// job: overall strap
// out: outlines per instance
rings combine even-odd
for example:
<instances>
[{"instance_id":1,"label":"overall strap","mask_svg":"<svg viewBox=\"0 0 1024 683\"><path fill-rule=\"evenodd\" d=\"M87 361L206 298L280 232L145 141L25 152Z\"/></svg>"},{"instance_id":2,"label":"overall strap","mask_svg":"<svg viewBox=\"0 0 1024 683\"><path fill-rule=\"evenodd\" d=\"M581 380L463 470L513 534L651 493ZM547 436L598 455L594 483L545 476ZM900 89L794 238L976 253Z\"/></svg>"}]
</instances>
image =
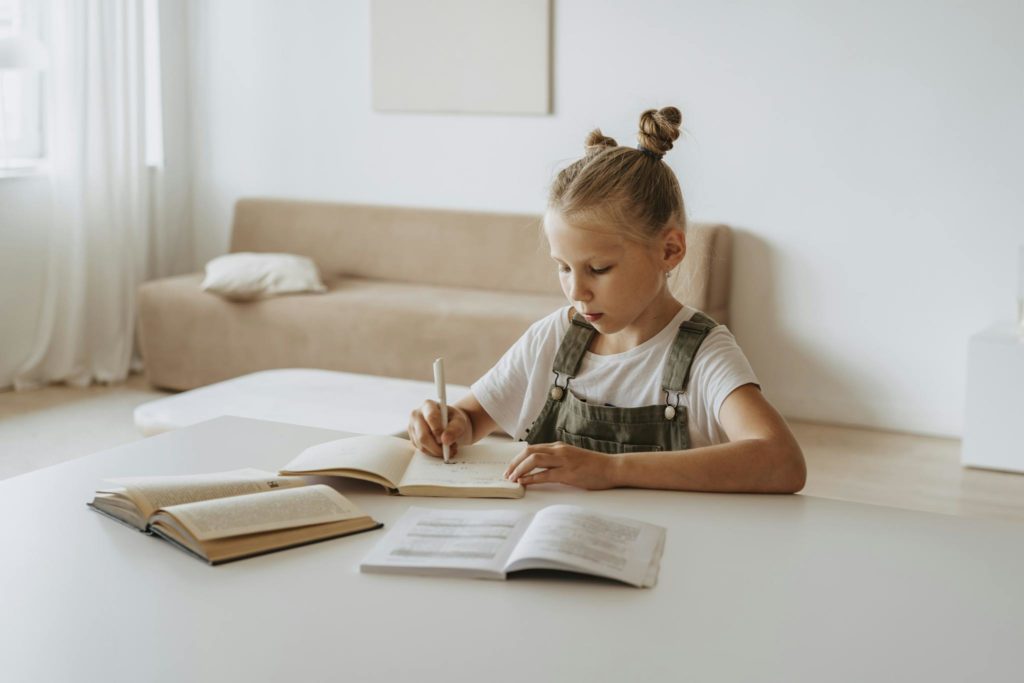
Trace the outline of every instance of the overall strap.
<instances>
[{"instance_id":1,"label":"overall strap","mask_svg":"<svg viewBox=\"0 0 1024 683\"><path fill-rule=\"evenodd\" d=\"M596 332L595 328L588 323L580 314L576 313L571 322L570 327L561 341L553 363L553 371L560 376L570 378L574 377L580 366L587 350Z\"/></svg>"},{"instance_id":2,"label":"overall strap","mask_svg":"<svg viewBox=\"0 0 1024 683\"><path fill-rule=\"evenodd\" d=\"M701 312L697 312L691 319L683 322L680 326L669 353L663 373L662 387L667 392L682 392L686 390L689 380L691 366L698 350L707 335L718 323Z\"/></svg>"}]
</instances>

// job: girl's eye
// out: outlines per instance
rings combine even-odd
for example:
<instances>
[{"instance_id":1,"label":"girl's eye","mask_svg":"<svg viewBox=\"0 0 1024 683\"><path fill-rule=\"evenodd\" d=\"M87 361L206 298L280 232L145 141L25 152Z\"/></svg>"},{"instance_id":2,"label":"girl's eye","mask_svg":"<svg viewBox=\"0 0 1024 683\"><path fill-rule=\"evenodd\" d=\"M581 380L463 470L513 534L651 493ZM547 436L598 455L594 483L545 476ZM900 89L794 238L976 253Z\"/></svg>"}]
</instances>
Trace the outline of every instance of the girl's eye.
<instances>
[{"instance_id":1,"label":"girl's eye","mask_svg":"<svg viewBox=\"0 0 1024 683\"><path fill-rule=\"evenodd\" d=\"M612 268L612 266L609 266L601 268L590 267L589 270L592 274L599 275L609 272ZM559 264L557 267L559 273L569 273L571 270L571 268L565 265Z\"/></svg>"}]
</instances>

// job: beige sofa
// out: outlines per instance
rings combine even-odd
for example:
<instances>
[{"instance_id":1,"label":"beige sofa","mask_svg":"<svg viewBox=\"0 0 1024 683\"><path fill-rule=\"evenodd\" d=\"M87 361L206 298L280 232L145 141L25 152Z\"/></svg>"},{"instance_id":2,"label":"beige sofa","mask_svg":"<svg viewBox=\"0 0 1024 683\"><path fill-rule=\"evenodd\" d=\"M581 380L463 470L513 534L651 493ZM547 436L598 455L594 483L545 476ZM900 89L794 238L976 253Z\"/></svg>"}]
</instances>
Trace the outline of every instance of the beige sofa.
<instances>
[{"instance_id":1,"label":"beige sofa","mask_svg":"<svg viewBox=\"0 0 1024 683\"><path fill-rule=\"evenodd\" d=\"M566 303L539 229L540 216L266 199L241 199L236 203L230 251L289 252L313 258L329 291L323 294L292 295L238 304L200 290L201 272L148 282L139 287L138 337L148 380L157 387L186 390L260 370L287 367L318 368L426 380L431 378L432 359L444 355L448 380L469 385L488 369L531 323ZM721 322L727 322L732 236L724 225L695 224L689 228L687 258L672 284L681 300L704 311Z\"/></svg>"}]
</instances>

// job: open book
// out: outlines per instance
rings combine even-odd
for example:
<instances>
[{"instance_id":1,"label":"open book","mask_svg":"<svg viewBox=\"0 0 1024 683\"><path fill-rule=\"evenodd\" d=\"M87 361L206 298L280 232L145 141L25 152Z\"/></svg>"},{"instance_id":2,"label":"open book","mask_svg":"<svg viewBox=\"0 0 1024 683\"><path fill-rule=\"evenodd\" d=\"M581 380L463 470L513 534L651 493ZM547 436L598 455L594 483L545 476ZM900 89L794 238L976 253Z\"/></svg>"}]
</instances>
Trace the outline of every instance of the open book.
<instances>
[{"instance_id":1,"label":"open book","mask_svg":"<svg viewBox=\"0 0 1024 683\"><path fill-rule=\"evenodd\" d=\"M88 505L95 510L144 532L155 534L210 563L215 564L377 528L382 526L329 486L309 484L302 479L283 477L255 469L198 475L124 478L110 480L114 487L99 490Z\"/></svg>"},{"instance_id":2,"label":"open book","mask_svg":"<svg viewBox=\"0 0 1024 683\"><path fill-rule=\"evenodd\" d=\"M367 435L340 439L312 446L303 451L279 472L283 475L314 475L347 477L374 482L399 495L422 496L500 498L521 498L524 494L524 486L504 479L503 474L509 462L524 449L523 443L489 440L470 446L460 446L457 455L449 463L416 450L407 439L391 436Z\"/></svg>"},{"instance_id":3,"label":"open book","mask_svg":"<svg viewBox=\"0 0 1024 683\"><path fill-rule=\"evenodd\" d=\"M510 510L451 510L411 507L364 560L360 567L362 572L454 576L505 580L508 573L526 569L553 569L597 575L639 587L651 587L656 583L665 539L665 528L631 519L595 513L577 506L553 505L532 513Z\"/></svg>"}]
</instances>

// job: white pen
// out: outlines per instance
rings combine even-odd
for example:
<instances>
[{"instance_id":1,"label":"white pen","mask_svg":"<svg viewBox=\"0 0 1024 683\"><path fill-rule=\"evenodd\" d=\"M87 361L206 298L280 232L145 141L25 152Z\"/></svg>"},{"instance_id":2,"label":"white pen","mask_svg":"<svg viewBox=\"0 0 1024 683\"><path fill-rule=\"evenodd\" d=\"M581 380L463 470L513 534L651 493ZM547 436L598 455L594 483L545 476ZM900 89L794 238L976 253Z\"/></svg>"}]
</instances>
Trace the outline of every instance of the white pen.
<instances>
[{"instance_id":1,"label":"white pen","mask_svg":"<svg viewBox=\"0 0 1024 683\"><path fill-rule=\"evenodd\" d=\"M433 364L433 369L438 399L440 406L442 425L442 431L447 428L448 422L444 368L443 358L437 358ZM443 460L445 464L449 464L450 450L449 444L442 444L443 454Z\"/></svg>"}]
</instances>

